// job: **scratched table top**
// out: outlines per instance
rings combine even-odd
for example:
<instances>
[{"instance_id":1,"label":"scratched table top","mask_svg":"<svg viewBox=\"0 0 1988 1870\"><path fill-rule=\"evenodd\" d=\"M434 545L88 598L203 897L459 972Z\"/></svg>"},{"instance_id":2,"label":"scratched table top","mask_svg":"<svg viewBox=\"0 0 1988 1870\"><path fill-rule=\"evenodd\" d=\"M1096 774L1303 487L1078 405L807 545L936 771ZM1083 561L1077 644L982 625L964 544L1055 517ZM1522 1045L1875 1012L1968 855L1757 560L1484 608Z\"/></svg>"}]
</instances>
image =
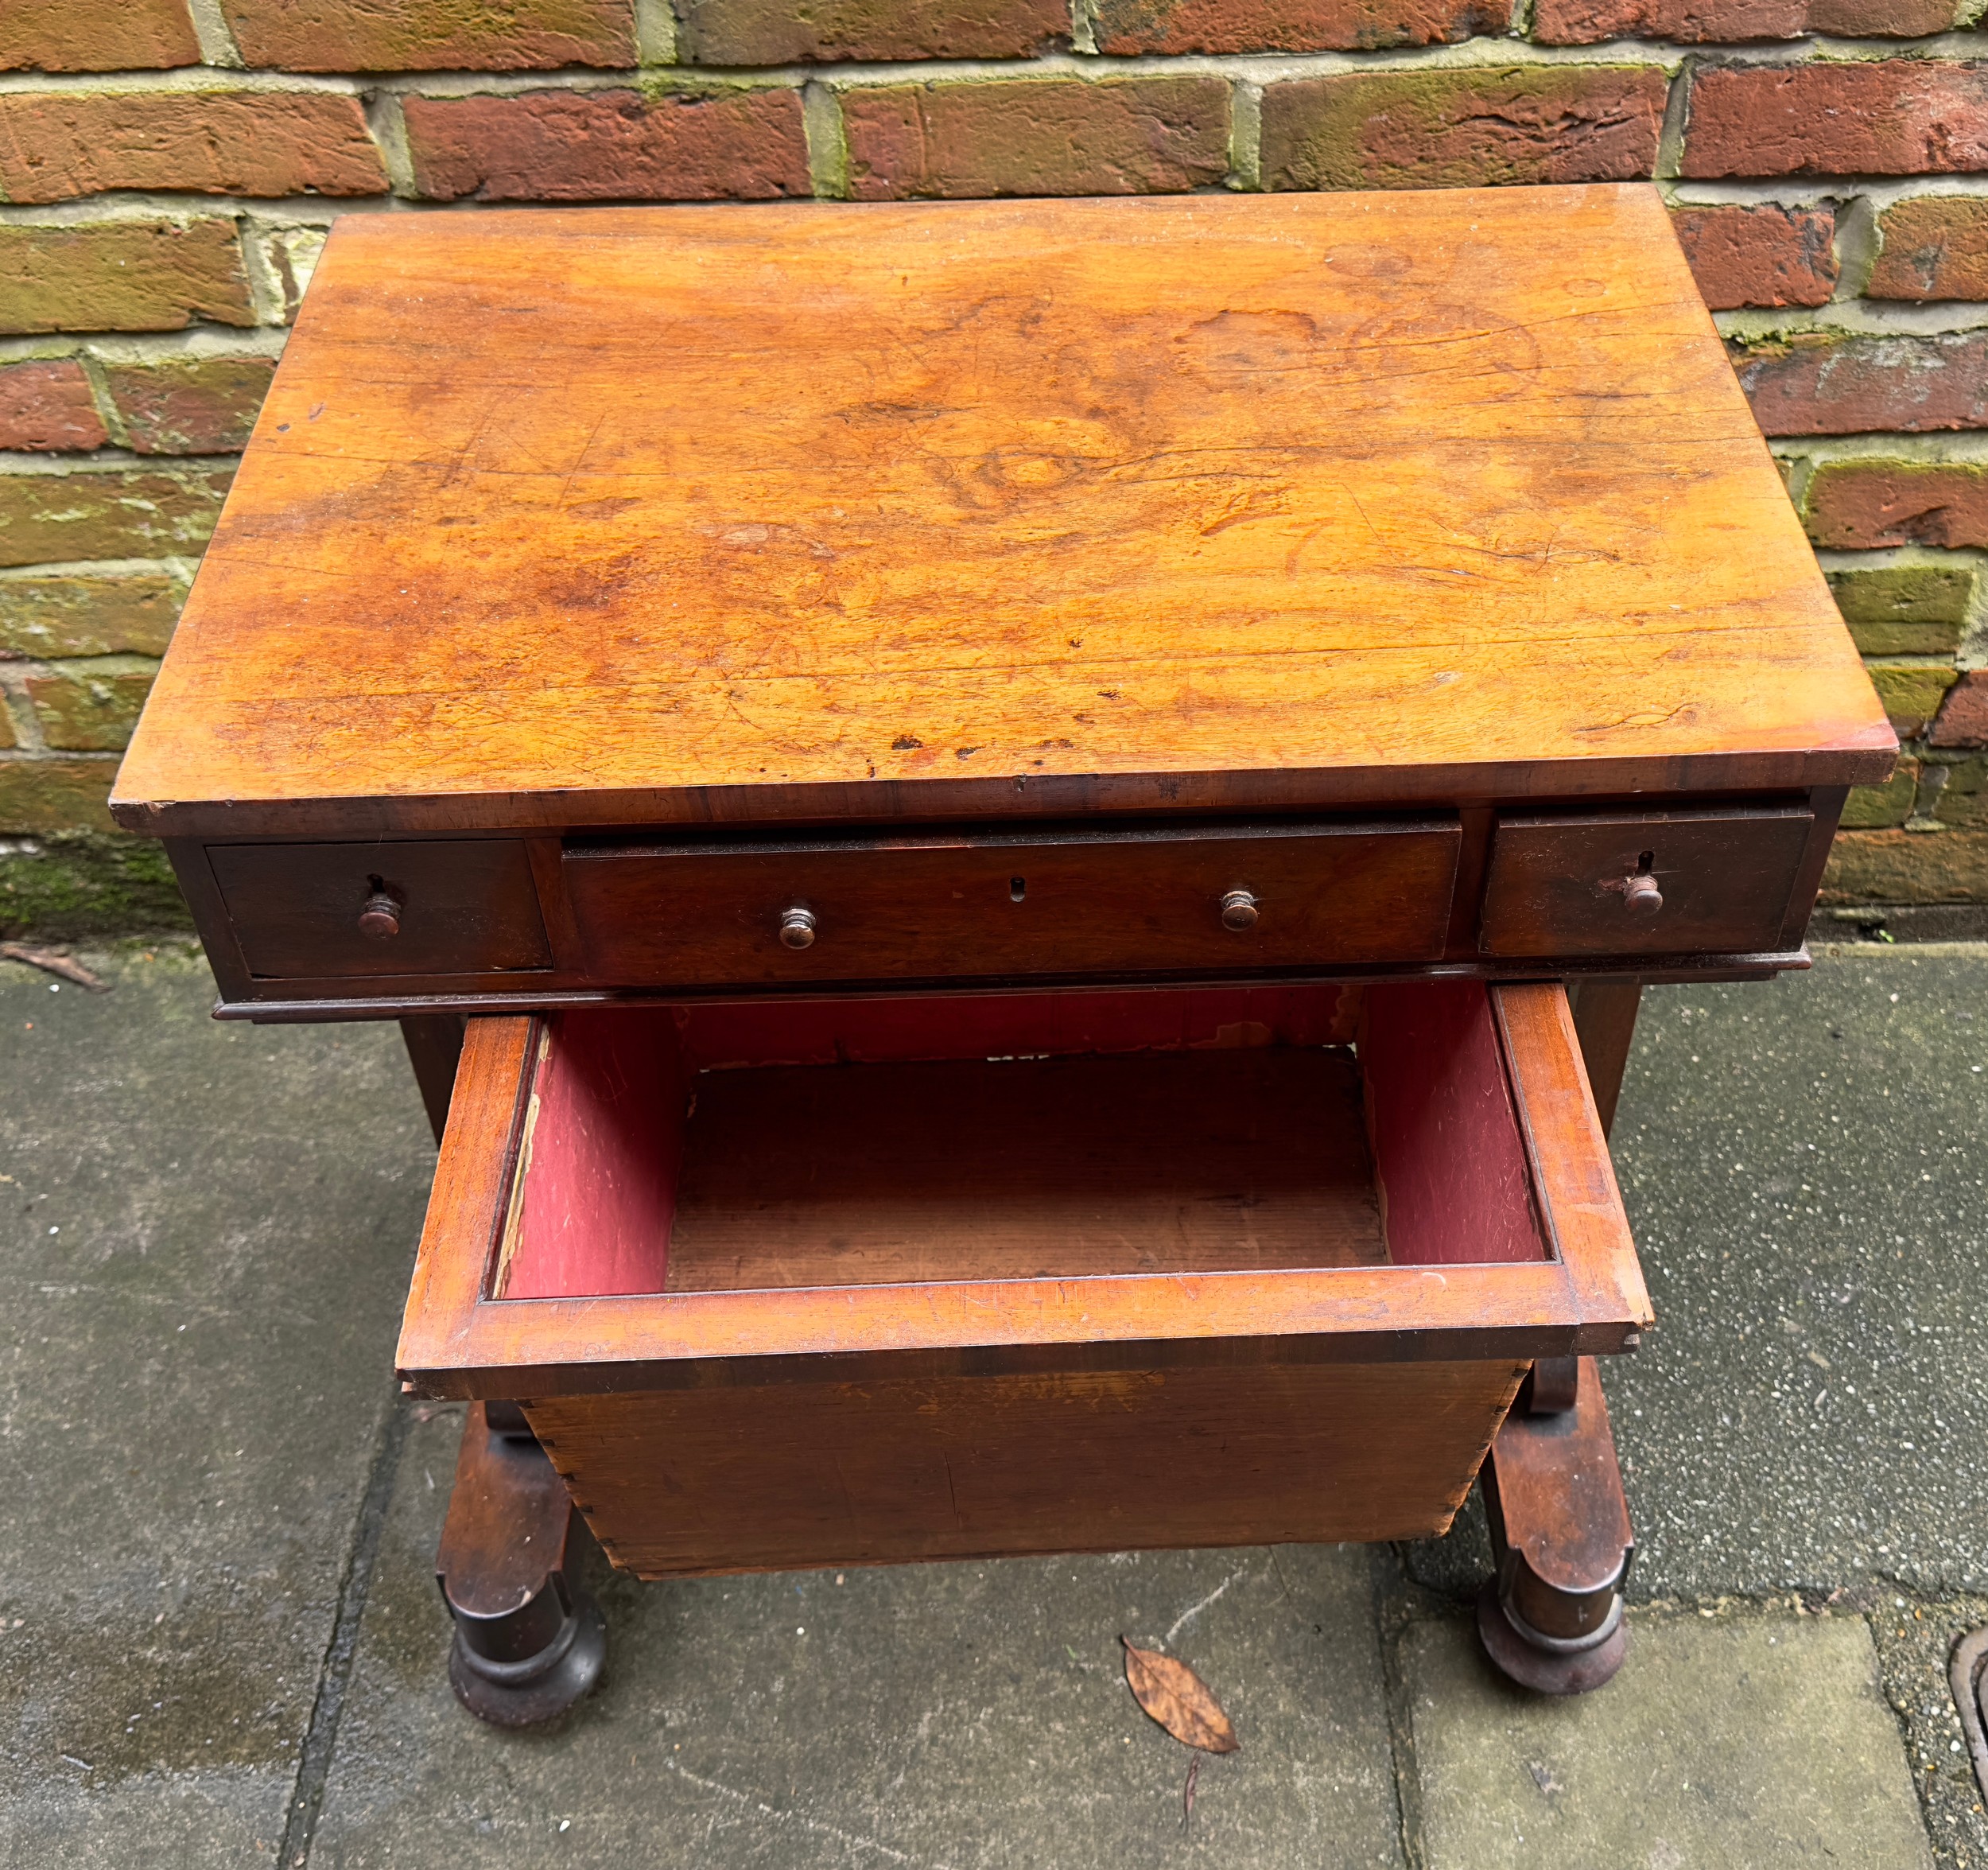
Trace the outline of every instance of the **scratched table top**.
<instances>
[{"instance_id":1,"label":"scratched table top","mask_svg":"<svg viewBox=\"0 0 1988 1870\"><path fill-rule=\"evenodd\" d=\"M336 224L118 785L116 810L134 828L205 835L1221 810L1850 783L1887 771L1893 741L1652 189L1632 187L860 206L800 204L343 217Z\"/></svg>"}]
</instances>

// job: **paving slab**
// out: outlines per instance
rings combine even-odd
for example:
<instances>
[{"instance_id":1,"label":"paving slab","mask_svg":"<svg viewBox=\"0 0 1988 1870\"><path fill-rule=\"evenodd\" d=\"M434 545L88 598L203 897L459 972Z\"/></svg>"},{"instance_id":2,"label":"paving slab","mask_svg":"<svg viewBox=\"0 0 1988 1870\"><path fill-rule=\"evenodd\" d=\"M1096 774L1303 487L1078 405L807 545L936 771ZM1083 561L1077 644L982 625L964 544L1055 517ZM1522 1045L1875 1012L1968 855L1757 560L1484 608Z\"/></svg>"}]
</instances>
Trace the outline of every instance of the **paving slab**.
<instances>
[{"instance_id":1,"label":"paving slab","mask_svg":"<svg viewBox=\"0 0 1988 1870\"><path fill-rule=\"evenodd\" d=\"M1534 1870L1543 1863L1594 1870L1776 1870L1811 1864L1911 1870L1932 1864L1895 1718L1881 1692L1870 1632L1861 1617L1663 1615L1633 1615L1630 1658L1613 1683L1594 1694L1567 1701L1523 1694L1491 1674L1464 1619L1413 1623L1403 1636L1401 1654L1419 1787L1418 1821L1427 1870Z\"/></svg>"},{"instance_id":2,"label":"paving slab","mask_svg":"<svg viewBox=\"0 0 1988 1870\"><path fill-rule=\"evenodd\" d=\"M1896 1580L1927 1592L1988 1592L1988 948L1862 945L1821 951L1812 970L1767 984L1654 988L1647 991L1615 1131L1613 1151L1659 1322L1637 1355L1607 1360L1603 1373L1640 1542L1632 1593L1643 1599L1830 1590ZM1475 1504L1450 1540L1415 1549L1415 1575L1447 1590L1474 1588L1488 1552Z\"/></svg>"},{"instance_id":3,"label":"paving slab","mask_svg":"<svg viewBox=\"0 0 1988 1870\"><path fill-rule=\"evenodd\" d=\"M0 1348L0 1860L9 1866L231 1865L269 1860L281 1837L379 1428L390 1402L392 1339L433 1165L422 1115L392 1027L261 1028L215 1024L206 964L182 948L102 963L115 990L95 995L8 963L0 974L0 1309L10 1324Z\"/></svg>"},{"instance_id":4,"label":"paving slab","mask_svg":"<svg viewBox=\"0 0 1988 1870\"><path fill-rule=\"evenodd\" d=\"M1136 1862L1158 1850L1267 1870L1400 1864L1392 1751L1365 1550L1307 1547L859 1569L643 1584L603 1573L594 1580L611 1626L605 1685L557 1728L522 1736L484 1728L456 1708L443 1675L447 1630L433 1576L433 1554L460 1425L448 1407L414 1426L401 1462L311 1861L313 1870L406 1866L623 1865L669 1853L713 1870L886 1863L977 1870ZM1236 1722L1241 1751L1202 1763L1191 1830L1181 1829L1187 1751L1141 1715L1123 1682L1120 1634L1168 1646L1202 1673Z\"/></svg>"}]
</instances>

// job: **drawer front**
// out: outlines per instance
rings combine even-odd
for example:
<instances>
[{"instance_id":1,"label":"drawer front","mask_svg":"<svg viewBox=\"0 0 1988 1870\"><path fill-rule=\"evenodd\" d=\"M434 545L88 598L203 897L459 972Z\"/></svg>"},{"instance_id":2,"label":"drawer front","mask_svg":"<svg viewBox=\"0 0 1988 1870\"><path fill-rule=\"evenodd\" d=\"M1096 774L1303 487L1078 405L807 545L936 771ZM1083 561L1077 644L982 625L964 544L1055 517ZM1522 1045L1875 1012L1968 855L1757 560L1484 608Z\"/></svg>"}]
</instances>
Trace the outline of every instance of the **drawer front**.
<instances>
[{"instance_id":1,"label":"drawer front","mask_svg":"<svg viewBox=\"0 0 1988 1870\"><path fill-rule=\"evenodd\" d=\"M456 974L548 969L551 958L526 846L515 840L463 840L356 844L208 846L209 861L250 973L263 978L330 978Z\"/></svg>"},{"instance_id":2,"label":"drawer front","mask_svg":"<svg viewBox=\"0 0 1988 1870\"><path fill-rule=\"evenodd\" d=\"M1778 950L1813 827L1813 814L1804 808L1735 810L1722 811L1571 817L1505 816L1495 828L1481 927L1480 949L1496 957L1765 952Z\"/></svg>"},{"instance_id":3,"label":"drawer front","mask_svg":"<svg viewBox=\"0 0 1988 1870\"><path fill-rule=\"evenodd\" d=\"M1437 957L1445 939L1461 838L1454 822L1337 824L727 848L659 846L569 849L563 862L566 890L592 974L613 982L683 985L1246 970Z\"/></svg>"}]
</instances>

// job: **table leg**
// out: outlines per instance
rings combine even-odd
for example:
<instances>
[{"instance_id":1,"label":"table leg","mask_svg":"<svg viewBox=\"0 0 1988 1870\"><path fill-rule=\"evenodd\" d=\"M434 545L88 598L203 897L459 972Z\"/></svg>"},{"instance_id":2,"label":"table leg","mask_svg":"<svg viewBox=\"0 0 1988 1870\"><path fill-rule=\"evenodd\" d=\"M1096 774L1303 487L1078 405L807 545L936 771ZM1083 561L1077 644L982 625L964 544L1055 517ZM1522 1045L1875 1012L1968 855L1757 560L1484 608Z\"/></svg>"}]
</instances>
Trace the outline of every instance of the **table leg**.
<instances>
[{"instance_id":1,"label":"table leg","mask_svg":"<svg viewBox=\"0 0 1988 1870\"><path fill-rule=\"evenodd\" d=\"M1543 1693L1574 1693L1602 1685L1620 1667L1626 1650L1621 1594L1635 1545L1596 1360L1572 1357L1538 1360L1487 1459L1482 1478L1497 1570L1479 1602L1479 1627L1488 1654L1507 1676ZM1604 1134L1612 1129L1640 1005L1639 981L1585 979L1569 990L1575 1028Z\"/></svg>"},{"instance_id":2,"label":"table leg","mask_svg":"<svg viewBox=\"0 0 1988 1870\"><path fill-rule=\"evenodd\" d=\"M598 1608L568 1573L569 1542L577 1517L566 1487L513 1404L478 1402L469 1411L437 1562L437 1578L455 1626L448 1674L461 1705L483 1720L508 1728L535 1724L565 1713L596 1685L605 1660L604 1620Z\"/></svg>"},{"instance_id":3,"label":"table leg","mask_svg":"<svg viewBox=\"0 0 1988 1870\"><path fill-rule=\"evenodd\" d=\"M465 1025L464 1016L454 1013L406 1017L399 1021L404 1041L437 1145L441 1142L449 1106L456 1067L464 1041Z\"/></svg>"}]
</instances>

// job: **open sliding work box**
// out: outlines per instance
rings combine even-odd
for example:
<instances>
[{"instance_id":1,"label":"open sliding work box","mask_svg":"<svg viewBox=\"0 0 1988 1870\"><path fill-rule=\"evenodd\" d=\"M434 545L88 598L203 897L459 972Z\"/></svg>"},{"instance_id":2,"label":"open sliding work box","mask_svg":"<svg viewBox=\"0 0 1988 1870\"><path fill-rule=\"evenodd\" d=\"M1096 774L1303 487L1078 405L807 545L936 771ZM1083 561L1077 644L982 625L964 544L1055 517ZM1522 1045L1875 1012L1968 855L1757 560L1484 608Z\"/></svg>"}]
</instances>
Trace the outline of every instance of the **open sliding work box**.
<instances>
[{"instance_id":1,"label":"open sliding work box","mask_svg":"<svg viewBox=\"0 0 1988 1870\"><path fill-rule=\"evenodd\" d=\"M1624 1349L1648 1320L1648 1304L1563 989L1465 981L1347 989L1330 986L586 1010L476 1022L463 1056L398 1361L425 1393L514 1399L614 1561L645 1575L1143 1546L1413 1538L1446 1530L1532 1359Z\"/></svg>"}]
</instances>

